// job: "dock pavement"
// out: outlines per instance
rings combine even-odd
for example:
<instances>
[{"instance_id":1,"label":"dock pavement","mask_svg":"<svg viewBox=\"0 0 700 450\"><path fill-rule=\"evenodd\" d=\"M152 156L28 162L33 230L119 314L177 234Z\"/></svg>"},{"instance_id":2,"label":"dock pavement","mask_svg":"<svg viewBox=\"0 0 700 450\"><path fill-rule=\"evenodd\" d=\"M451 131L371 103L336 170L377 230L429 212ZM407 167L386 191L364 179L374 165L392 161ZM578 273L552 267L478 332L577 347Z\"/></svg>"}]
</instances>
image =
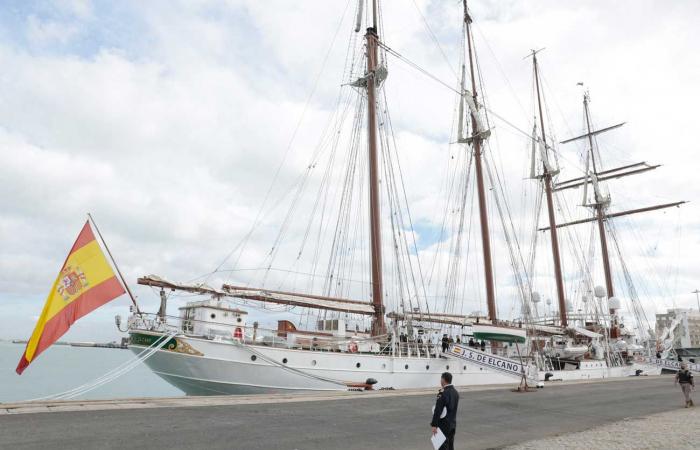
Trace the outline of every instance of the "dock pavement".
<instances>
[{"instance_id":1,"label":"dock pavement","mask_svg":"<svg viewBox=\"0 0 700 450\"><path fill-rule=\"evenodd\" d=\"M18 403L0 403L0 449L59 449L253 449L343 450L362 449L428 449L430 413L438 387L432 390L309 393L242 396L185 397ZM512 392L513 385L461 388L456 449L515 448L568 448L577 438L581 448L594 448L587 444L594 435L611 444L606 448L651 448L635 437L634 426L661 438L674 434L673 425L700 429L700 415L694 409L682 409L682 396L671 375L581 382L552 382L534 392L524 393ZM686 433L674 448L683 448L684 442L696 449L698 441ZM615 446L626 436L635 444Z\"/></svg>"}]
</instances>

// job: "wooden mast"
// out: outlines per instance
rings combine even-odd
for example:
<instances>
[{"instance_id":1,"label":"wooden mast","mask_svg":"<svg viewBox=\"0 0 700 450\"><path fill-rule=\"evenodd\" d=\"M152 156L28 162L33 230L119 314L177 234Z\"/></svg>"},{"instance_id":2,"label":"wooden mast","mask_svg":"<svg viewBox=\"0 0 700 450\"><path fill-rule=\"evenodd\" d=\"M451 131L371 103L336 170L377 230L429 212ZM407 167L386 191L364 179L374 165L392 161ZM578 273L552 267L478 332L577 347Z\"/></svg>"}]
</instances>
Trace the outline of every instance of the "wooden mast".
<instances>
[{"instance_id":1,"label":"wooden mast","mask_svg":"<svg viewBox=\"0 0 700 450\"><path fill-rule=\"evenodd\" d=\"M492 260L488 217L482 163L482 143L483 137L480 136L475 115L471 113L472 133L472 143L473 147L478 199L483 255L485 284L488 310L488 318L493 321L497 321L497 316L492 265ZM468 11L467 4L467 0L463 0L465 29L467 42L473 101L477 106L477 91L472 44L472 39L470 27L471 21Z\"/></svg>"},{"instance_id":2,"label":"wooden mast","mask_svg":"<svg viewBox=\"0 0 700 450\"><path fill-rule=\"evenodd\" d=\"M606 288L608 298L614 297L614 289L610 264L606 233L604 221L605 221L605 199L599 197L599 193L598 189L594 189L595 201L595 210L600 239ZM590 116L588 103L589 99L587 91L584 95L584 111L586 120L591 159L594 176L598 176L595 154L593 146L593 138L590 121Z\"/></svg>"},{"instance_id":3,"label":"wooden mast","mask_svg":"<svg viewBox=\"0 0 700 450\"><path fill-rule=\"evenodd\" d=\"M568 324L562 272L558 237L554 210L552 188L552 181L553 175L543 160L543 181L545 188L550 229L550 233L554 267L561 326L565 328ZM546 155L547 148L539 81L539 75L536 55L537 51L533 51L532 55L533 59L534 71L541 131L542 144Z\"/></svg>"},{"instance_id":4,"label":"wooden mast","mask_svg":"<svg viewBox=\"0 0 700 450\"><path fill-rule=\"evenodd\" d=\"M379 192L380 194L377 142L376 91L376 70L378 66L378 45L377 16L377 0L373 0L372 11L372 26L367 28L365 37L367 49L366 55L367 61L367 76L366 80L368 120L369 184L370 230L371 244L371 268L372 300L375 310L372 331L373 336L385 334L383 298L382 262L381 241L380 212Z\"/></svg>"}]
</instances>

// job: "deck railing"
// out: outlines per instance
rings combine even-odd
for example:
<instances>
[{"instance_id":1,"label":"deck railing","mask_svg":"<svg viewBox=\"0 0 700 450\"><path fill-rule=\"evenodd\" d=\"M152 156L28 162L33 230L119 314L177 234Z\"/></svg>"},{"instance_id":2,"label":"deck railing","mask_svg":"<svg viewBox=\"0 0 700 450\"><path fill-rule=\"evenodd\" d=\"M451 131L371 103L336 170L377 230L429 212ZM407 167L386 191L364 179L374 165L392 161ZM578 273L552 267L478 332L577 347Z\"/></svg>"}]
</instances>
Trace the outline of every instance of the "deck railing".
<instances>
[{"instance_id":1,"label":"deck railing","mask_svg":"<svg viewBox=\"0 0 700 450\"><path fill-rule=\"evenodd\" d=\"M251 344L274 347L302 349L316 351L368 353L415 358L438 358L442 353L442 346L440 342L400 341L387 336L385 342L363 335L357 335L350 332L344 336L319 336L300 330L285 331L254 326L225 323L208 320L204 321L167 315L163 317L156 314L141 313L129 317L129 331L179 332L186 336L224 342ZM505 357L508 351L507 347L492 348L487 345L486 350ZM194 330L199 328L207 332L195 335ZM288 339L285 335L294 335L294 339Z\"/></svg>"}]
</instances>

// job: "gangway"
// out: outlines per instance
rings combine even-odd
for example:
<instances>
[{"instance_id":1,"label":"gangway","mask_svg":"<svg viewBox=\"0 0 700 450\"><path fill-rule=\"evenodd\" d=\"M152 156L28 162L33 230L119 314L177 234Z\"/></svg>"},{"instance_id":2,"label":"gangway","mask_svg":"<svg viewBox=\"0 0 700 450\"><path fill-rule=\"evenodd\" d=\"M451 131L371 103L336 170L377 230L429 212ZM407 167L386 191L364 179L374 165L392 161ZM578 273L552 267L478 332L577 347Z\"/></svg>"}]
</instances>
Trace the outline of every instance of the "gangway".
<instances>
[{"instance_id":1,"label":"gangway","mask_svg":"<svg viewBox=\"0 0 700 450\"><path fill-rule=\"evenodd\" d=\"M444 355L463 360L489 369L497 372L512 376L521 380L521 387L527 389L528 383L534 387L538 384L538 376L536 367L522 362L522 358L518 361L510 358L504 357L481 351L471 347L459 344L452 344Z\"/></svg>"},{"instance_id":2,"label":"gangway","mask_svg":"<svg viewBox=\"0 0 700 450\"><path fill-rule=\"evenodd\" d=\"M642 362L651 365L658 366L664 369L675 371L681 370L680 369L682 362L678 361L660 358L641 357L639 362ZM700 373L700 364L696 363L686 363L688 368L691 372Z\"/></svg>"}]
</instances>

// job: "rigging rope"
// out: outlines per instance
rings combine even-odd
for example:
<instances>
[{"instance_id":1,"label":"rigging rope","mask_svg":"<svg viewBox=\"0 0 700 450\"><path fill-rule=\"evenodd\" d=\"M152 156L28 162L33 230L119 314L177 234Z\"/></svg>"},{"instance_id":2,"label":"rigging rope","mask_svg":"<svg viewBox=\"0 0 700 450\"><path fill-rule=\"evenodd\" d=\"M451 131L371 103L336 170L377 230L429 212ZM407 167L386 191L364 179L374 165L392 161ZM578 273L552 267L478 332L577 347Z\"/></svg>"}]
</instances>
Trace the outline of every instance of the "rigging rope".
<instances>
[{"instance_id":1,"label":"rigging rope","mask_svg":"<svg viewBox=\"0 0 700 450\"><path fill-rule=\"evenodd\" d=\"M398 52L387 45L383 42L379 42L379 46L387 51L391 55L395 57L437 83L457 94L462 95L459 89L456 89L440 79L439 78L417 64L402 55ZM536 141L529 132L524 130L493 110L487 107L482 105L485 111L513 129L531 141ZM567 161L569 161L560 152L552 148L549 149L559 157ZM575 164L571 166L582 173L584 173L583 169L578 168Z\"/></svg>"},{"instance_id":2,"label":"rigging rope","mask_svg":"<svg viewBox=\"0 0 700 450\"><path fill-rule=\"evenodd\" d=\"M312 99L316 91L319 82L325 70L327 63L336 40L346 16L351 0L348 0L333 37L330 42L319 71L315 79L300 116L296 124L289 142L273 176L272 180L259 209L250 231L244 236L243 240L236 245L217 266L213 271L206 275L204 282L206 283L211 275L219 271L223 266L239 248L241 249L237 258L234 263L234 267L237 265L250 238L262 219L262 214L268 201L273 188L287 159Z\"/></svg>"},{"instance_id":3,"label":"rigging rope","mask_svg":"<svg viewBox=\"0 0 700 450\"><path fill-rule=\"evenodd\" d=\"M438 49L444 60L446 64L450 69L455 77L458 83L460 79L459 76L452 66L437 38L435 34L428 23L426 18L422 13L416 1L417 0L412 0L414 6L417 12L421 18L430 36Z\"/></svg>"}]
</instances>

